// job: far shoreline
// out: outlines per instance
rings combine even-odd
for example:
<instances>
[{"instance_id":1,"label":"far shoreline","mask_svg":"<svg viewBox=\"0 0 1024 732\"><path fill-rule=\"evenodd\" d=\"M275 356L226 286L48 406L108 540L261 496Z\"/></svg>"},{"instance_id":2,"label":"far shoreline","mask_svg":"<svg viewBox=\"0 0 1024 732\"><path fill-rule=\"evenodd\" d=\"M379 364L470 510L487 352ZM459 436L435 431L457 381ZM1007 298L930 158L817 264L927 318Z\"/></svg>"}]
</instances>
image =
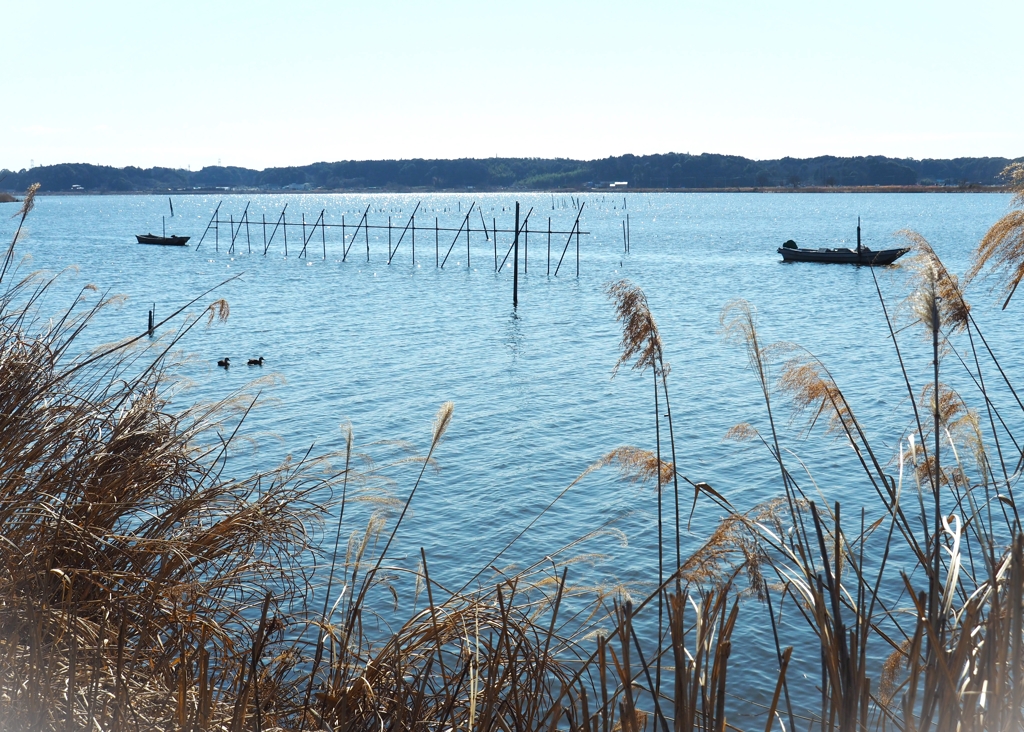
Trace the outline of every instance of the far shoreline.
<instances>
[{"instance_id":1,"label":"far shoreline","mask_svg":"<svg viewBox=\"0 0 1024 732\"><path fill-rule=\"evenodd\" d=\"M969 193L1010 193L1008 187L971 184L964 186L881 185L859 186L749 187L681 188L567 188L545 189L391 187L363 188L319 188L307 190L272 190L242 187L226 189L222 188L158 189L135 191L38 191L38 196L191 195L231 194L268 195L351 194L466 194L489 193L528 194L587 194L690 193L831 194L925 193L942 194Z\"/></svg>"}]
</instances>

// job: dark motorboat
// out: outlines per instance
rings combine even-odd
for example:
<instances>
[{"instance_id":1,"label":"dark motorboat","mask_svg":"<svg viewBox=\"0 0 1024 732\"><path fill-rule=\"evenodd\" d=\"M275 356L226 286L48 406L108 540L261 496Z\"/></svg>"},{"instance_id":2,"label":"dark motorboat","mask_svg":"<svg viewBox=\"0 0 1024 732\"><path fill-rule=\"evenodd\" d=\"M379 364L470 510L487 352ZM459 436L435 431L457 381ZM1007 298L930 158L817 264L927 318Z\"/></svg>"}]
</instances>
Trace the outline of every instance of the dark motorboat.
<instances>
[{"instance_id":1,"label":"dark motorboat","mask_svg":"<svg viewBox=\"0 0 1024 732\"><path fill-rule=\"evenodd\" d=\"M163 235L159 236L148 233L144 235L136 235L138 243L144 244L170 246L185 246L191 237L173 235L168 237L166 234L166 217L162 217L163 225ZM172 218L174 216L173 205L170 198L168 199Z\"/></svg>"},{"instance_id":2,"label":"dark motorboat","mask_svg":"<svg viewBox=\"0 0 1024 732\"><path fill-rule=\"evenodd\" d=\"M882 266L891 264L900 257L910 250L910 248L900 248L875 251L861 245L861 236L860 221L858 218L857 235L857 249L843 248L802 249L792 240L787 241L778 251L782 256L784 262L809 262L851 264L873 266Z\"/></svg>"},{"instance_id":3,"label":"dark motorboat","mask_svg":"<svg viewBox=\"0 0 1024 732\"><path fill-rule=\"evenodd\" d=\"M185 246L190 237L186 236L158 236L150 233L145 235L135 235L139 244L147 244L173 246Z\"/></svg>"}]
</instances>

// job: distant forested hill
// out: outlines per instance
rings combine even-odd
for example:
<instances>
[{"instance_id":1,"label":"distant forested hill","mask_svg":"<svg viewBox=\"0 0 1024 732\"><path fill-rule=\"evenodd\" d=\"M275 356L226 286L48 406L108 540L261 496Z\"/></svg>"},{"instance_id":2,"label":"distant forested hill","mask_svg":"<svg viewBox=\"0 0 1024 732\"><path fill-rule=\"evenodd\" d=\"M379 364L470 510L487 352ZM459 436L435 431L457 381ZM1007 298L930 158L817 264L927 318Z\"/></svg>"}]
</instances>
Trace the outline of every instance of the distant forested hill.
<instances>
[{"instance_id":1,"label":"distant forested hill","mask_svg":"<svg viewBox=\"0 0 1024 732\"><path fill-rule=\"evenodd\" d=\"M591 161L527 158L347 161L261 170L214 165L195 172L168 168L117 168L87 164L63 164L16 171L0 170L0 190L18 192L39 181L43 192L119 192L238 188L272 190L293 189L373 189L396 190L458 188L536 190L586 187L624 181L631 188L713 188L790 186L959 185L1000 185L999 172L1012 161L1006 158L898 159L875 156L844 158L828 156L807 159L751 160L743 157L711 154L669 154L642 156L627 155Z\"/></svg>"}]
</instances>

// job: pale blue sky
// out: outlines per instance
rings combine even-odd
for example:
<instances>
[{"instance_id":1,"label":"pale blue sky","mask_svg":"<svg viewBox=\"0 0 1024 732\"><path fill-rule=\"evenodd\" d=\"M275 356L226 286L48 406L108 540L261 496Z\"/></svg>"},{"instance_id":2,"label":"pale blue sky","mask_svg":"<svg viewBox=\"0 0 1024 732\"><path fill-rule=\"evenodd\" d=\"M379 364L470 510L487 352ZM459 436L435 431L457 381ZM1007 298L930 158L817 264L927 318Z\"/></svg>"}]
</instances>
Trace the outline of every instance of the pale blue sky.
<instances>
[{"instance_id":1,"label":"pale blue sky","mask_svg":"<svg viewBox=\"0 0 1024 732\"><path fill-rule=\"evenodd\" d=\"M1021 94L1019 29L1024 27L1024 2L643 2L298 2L3 2L0 6L1 169L66 162L198 168L219 162L256 168L348 159L519 156L596 158L626 153L713 152L754 157L881 154L900 157L1024 156L1024 98Z\"/></svg>"}]
</instances>

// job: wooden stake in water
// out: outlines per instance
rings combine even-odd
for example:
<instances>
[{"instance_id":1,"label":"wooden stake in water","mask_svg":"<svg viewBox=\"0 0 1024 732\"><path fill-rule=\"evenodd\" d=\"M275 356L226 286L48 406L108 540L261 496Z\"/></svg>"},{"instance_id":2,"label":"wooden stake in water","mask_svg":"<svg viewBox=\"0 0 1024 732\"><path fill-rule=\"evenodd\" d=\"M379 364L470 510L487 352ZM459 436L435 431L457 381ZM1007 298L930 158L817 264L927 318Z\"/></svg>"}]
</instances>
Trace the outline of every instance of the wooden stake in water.
<instances>
[{"instance_id":1,"label":"wooden stake in water","mask_svg":"<svg viewBox=\"0 0 1024 732\"><path fill-rule=\"evenodd\" d=\"M199 243L196 247L197 251L199 249L204 240L206 235L211 227L214 226L214 222L219 220L218 214L220 206L222 203L222 201L218 203L218 204L202 236Z\"/></svg>"},{"instance_id":2,"label":"wooden stake in water","mask_svg":"<svg viewBox=\"0 0 1024 732\"><path fill-rule=\"evenodd\" d=\"M577 220L576 231L576 273L577 279L579 276L579 266L580 262L579 258L580 254L580 226ZM579 211L582 212L582 203Z\"/></svg>"},{"instance_id":3,"label":"wooden stake in water","mask_svg":"<svg viewBox=\"0 0 1024 732\"><path fill-rule=\"evenodd\" d=\"M573 234L576 234L577 240L577 277L579 265L578 260L579 236L579 220L581 216L585 202L583 202L579 207L576 219L570 232L556 268L555 274L556 278L562 262L569 246L573 238Z\"/></svg>"},{"instance_id":4,"label":"wooden stake in water","mask_svg":"<svg viewBox=\"0 0 1024 732\"><path fill-rule=\"evenodd\" d=\"M517 200L516 205L515 221L514 258L513 296L513 307L517 309L518 301L518 260L519 225L520 209L519 203Z\"/></svg>"},{"instance_id":5,"label":"wooden stake in water","mask_svg":"<svg viewBox=\"0 0 1024 732\"><path fill-rule=\"evenodd\" d=\"M547 246L547 275L550 276L551 244L551 216L548 219Z\"/></svg>"},{"instance_id":6,"label":"wooden stake in water","mask_svg":"<svg viewBox=\"0 0 1024 732\"><path fill-rule=\"evenodd\" d=\"M152 338L154 334L154 310L150 310L148 313L148 335ZM155 303L154 306L155 309Z\"/></svg>"},{"instance_id":7,"label":"wooden stake in water","mask_svg":"<svg viewBox=\"0 0 1024 732\"><path fill-rule=\"evenodd\" d=\"M265 230L264 233L265 244L264 248L264 255L267 254L269 247L272 243L278 229L281 226L287 206L286 204L273 229L269 240L266 240Z\"/></svg>"}]
</instances>

